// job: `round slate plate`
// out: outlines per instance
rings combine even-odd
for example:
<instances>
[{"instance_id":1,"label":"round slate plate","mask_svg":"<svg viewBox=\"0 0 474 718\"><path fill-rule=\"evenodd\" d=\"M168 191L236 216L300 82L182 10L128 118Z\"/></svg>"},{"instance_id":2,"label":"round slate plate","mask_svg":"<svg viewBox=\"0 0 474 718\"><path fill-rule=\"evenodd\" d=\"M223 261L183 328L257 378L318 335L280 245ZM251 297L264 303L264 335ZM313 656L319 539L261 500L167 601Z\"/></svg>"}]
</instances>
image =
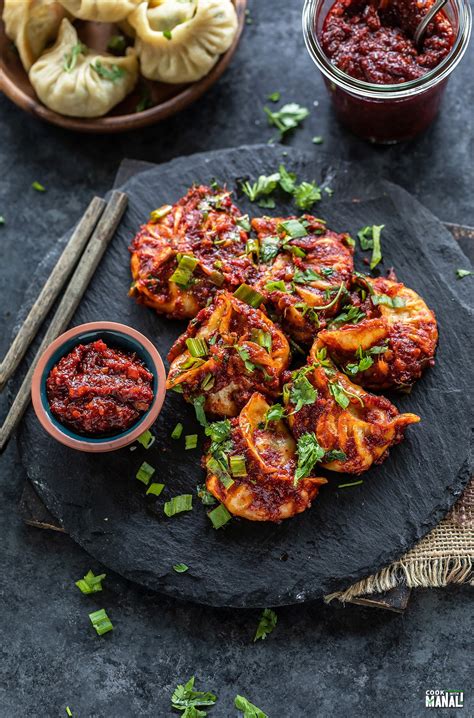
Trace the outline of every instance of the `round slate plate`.
<instances>
[{"instance_id":1,"label":"round slate plate","mask_svg":"<svg viewBox=\"0 0 474 718\"><path fill-rule=\"evenodd\" d=\"M355 233L365 224L383 224L383 271L394 265L401 280L421 293L437 313L441 336L436 365L415 387L411 395L392 397L401 411L420 413L423 422L408 429L406 441L393 449L387 461L364 475L362 485L338 490L349 476L333 474L310 511L279 525L252 523L235 519L222 530L214 531L197 496L192 512L167 519L163 514L163 502L172 496L194 491L204 478L200 465L202 434L189 407L176 394L170 393L154 430L158 439L150 450L123 451L109 455L82 455L55 442L42 431L31 410L27 413L20 438L21 455L35 489L67 532L95 558L124 576L168 595L216 606L258 606L288 604L316 598L345 587L396 559L438 522L460 494L469 477L470 388L467 372L472 356L469 337L470 315L463 297L465 289L456 284L454 269L463 264L462 254L442 225L399 188L373 180L361 170L287 152L280 147L249 147L183 158L136 175L124 185L130 199L129 209L75 317L74 324L101 319L129 323L154 341L164 357L185 324L166 321L128 298L129 273L127 245L152 208L178 199L193 182L208 182L213 176L235 188L237 179L272 173L281 160L302 179L318 179L335 190L331 199L326 193L315 211L326 218L330 227ZM146 498L144 486L133 478L143 459L156 466L156 480L167 485L160 499ZM186 433L200 433L200 444L196 451L184 451L184 440L174 441L169 436L177 421L183 421ZM240 197L236 200L243 210L259 215L260 210ZM181 561L190 566L188 573L178 576L171 567ZM291 205L278 201L278 211L291 213ZM363 271L362 256L357 256L357 267Z\"/></svg>"}]
</instances>

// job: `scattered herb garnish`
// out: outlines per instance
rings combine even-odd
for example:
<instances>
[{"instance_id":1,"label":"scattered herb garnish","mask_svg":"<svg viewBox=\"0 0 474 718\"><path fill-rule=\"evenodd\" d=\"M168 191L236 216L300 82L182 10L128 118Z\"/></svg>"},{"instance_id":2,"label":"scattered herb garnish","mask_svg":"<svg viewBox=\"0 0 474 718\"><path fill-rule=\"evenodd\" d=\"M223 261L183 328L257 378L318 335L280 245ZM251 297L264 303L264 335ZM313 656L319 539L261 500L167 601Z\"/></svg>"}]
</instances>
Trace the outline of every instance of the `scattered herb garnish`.
<instances>
[{"instance_id":1,"label":"scattered herb garnish","mask_svg":"<svg viewBox=\"0 0 474 718\"><path fill-rule=\"evenodd\" d=\"M278 237L267 237L262 239L260 247L260 261L263 263L268 263L277 256L280 248L280 241Z\"/></svg>"},{"instance_id":2,"label":"scattered herb garnish","mask_svg":"<svg viewBox=\"0 0 474 718\"><path fill-rule=\"evenodd\" d=\"M208 356L209 352L207 344L205 339L201 337L197 337L193 338L186 338L186 345L189 352L193 357L204 357Z\"/></svg>"},{"instance_id":3,"label":"scattered herb garnish","mask_svg":"<svg viewBox=\"0 0 474 718\"><path fill-rule=\"evenodd\" d=\"M358 236L362 250L372 249L372 255L370 263L370 269L374 269L381 260L382 259L381 248L381 233L385 225L374 225L370 226L363 227L358 233Z\"/></svg>"},{"instance_id":4,"label":"scattered herb garnish","mask_svg":"<svg viewBox=\"0 0 474 718\"><path fill-rule=\"evenodd\" d=\"M358 481L346 483L338 485L338 488L344 488L359 485L363 483L363 480L358 480Z\"/></svg>"},{"instance_id":5,"label":"scattered herb garnish","mask_svg":"<svg viewBox=\"0 0 474 718\"><path fill-rule=\"evenodd\" d=\"M39 182L38 181L34 181L32 184L32 188L37 191L40 192L46 192L46 188Z\"/></svg>"},{"instance_id":6,"label":"scattered herb garnish","mask_svg":"<svg viewBox=\"0 0 474 718\"><path fill-rule=\"evenodd\" d=\"M294 485L296 486L300 480L310 475L311 472L316 463L322 460L325 454L325 450L320 445L314 432L308 432L300 436L297 443L298 463L294 478Z\"/></svg>"},{"instance_id":7,"label":"scattered herb garnish","mask_svg":"<svg viewBox=\"0 0 474 718\"><path fill-rule=\"evenodd\" d=\"M321 191L315 182L303 182L295 187L293 195L294 197L296 206L303 210L309 210L315 202L321 200Z\"/></svg>"},{"instance_id":8,"label":"scattered herb garnish","mask_svg":"<svg viewBox=\"0 0 474 718\"><path fill-rule=\"evenodd\" d=\"M296 283L305 284L316 281L320 281L324 278L316 272L310 267L303 271L297 269L293 277L293 281Z\"/></svg>"},{"instance_id":9,"label":"scattered herb garnish","mask_svg":"<svg viewBox=\"0 0 474 718\"><path fill-rule=\"evenodd\" d=\"M151 432L152 431L146 430L144 433L139 436L137 440L145 449L149 449L155 442L156 439Z\"/></svg>"},{"instance_id":10,"label":"scattered herb garnish","mask_svg":"<svg viewBox=\"0 0 474 718\"><path fill-rule=\"evenodd\" d=\"M242 191L246 194L251 202L254 202L263 196L266 196L275 190L280 179L279 173L275 173L268 176L262 175L258 177L257 181L252 184L248 181L242 182L241 187Z\"/></svg>"},{"instance_id":11,"label":"scattered herb garnish","mask_svg":"<svg viewBox=\"0 0 474 718\"><path fill-rule=\"evenodd\" d=\"M309 114L309 110L296 103L290 103L283 106L277 111L273 111L265 105L264 110L268 117L269 123L278 129L282 138L288 131L289 131L297 127Z\"/></svg>"},{"instance_id":12,"label":"scattered herb garnish","mask_svg":"<svg viewBox=\"0 0 474 718\"><path fill-rule=\"evenodd\" d=\"M212 505L216 503L216 499L207 489L205 485L197 486L197 494L204 506L205 505Z\"/></svg>"},{"instance_id":13,"label":"scattered herb garnish","mask_svg":"<svg viewBox=\"0 0 474 718\"><path fill-rule=\"evenodd\" d=\"M282 190L289 194L293 194L295 188L296 174L288 172L283 164L280 164L279 169L279 174L280 178L279 180L279 184Z\"/></svg>"},{"instance_id":14,"label":"scattered herb garnish","mask_svg":"<svg viewBox=\"0 0 474 718\"><path fill-rule=\"evenodd\" d=\"M323 142L323 137L319 136L314 136L312 139L313 144L322 144Z\"/></svg>"},{"instance_id":15,"label":"scattered herb garnish","mask_svg":"<svg viewBox=\"0 0 474 718\"><path fill-rule=\"evenodd\" d=\"M269 422L276 422L282 420L287 415L283 406L279 404L275 404L270 406L266 413L265 418L265 423L264 428L267 429Z\"/></svg>"},{"instance_id":16,"label":"scattered herb garnish","mask_svg":"<svg viewBox=\"0 0 474 718\"><path fill-rule=\"evenodd\" d=\"M185 685L179 684L174 691L171 698L171 704L174 709L182 711L187 711L185 709L206 706L213 706L217 699L217 696L212 693L194 690L195 678L193 675Z\"/></svg>"},{"instance_id":17,"label":"scattered herb garnish","mask_svg":"<svg viewBox=\"0 0 474 718\"><path fill-rule=\"evenodd\" d=\"M91 68L102 78L112 82L116 82L124 76L126 72L124 68L119 67L118 65L114 64L109 67L105 67L100 60L96 60L95 63L91 63Z\"/></svg>"},{"instance_id":18,"label":"scattered herb garnish","mask_svg":"<svg viewBox=\"0 0 474 718\"><path fill-rule=\"evenodd\" d=\"M336 324L355 324L362 320L366 315L365 313L361 311L357 306L351 306L347 309L346 309L334 318L328 321L328 326L333 326Z\"/></svg>"},{"instance_id":19,"label":"scattered herb garnish","mask_svg":"<svg viewBox=\"0 0 474 718\"><path fill-rule=\"evenodd\" d=\"M364 402L360 396L350 391L346 388L338 381L329 382L329 388L330 392L335 400L343 409L347 408L350 402L350 397L352 397L359 401L362 406L364 406Z\"/></svg>"},{"instance_id":20,"label":"scattered herb garnish","mask_svg":"<svg viewBox=\"0 0 474 718\"><path fill-rule=\"evenodd\" d=\"M112 630L113 630L113 626L104 608L99 610L91 613L89 615L90 620L98 635L102 635Z\"/></svg>"},{"instance_id":21,"label":"scattered herb garnish","mask_svg":"<svg viewBox=\"0 0 474 718\"><path fill-rule=\"evenodd\" d=\"M192 494L183 494L174 497L169 501L164 504L164 512L166 516L171 517L179 513L192 510Z\"/></svg>"},{"instance_id":22,"label":"scattered herb garnish","mask_svg":"<svg viewBox=\"0 0 474 718\"><path fill-rule=\"evenodd\" d=\"M172 431L171 436L172 439L177 440L181 437L183 430L183 424L179 422Z\"/></svg>"},{"instance_id":23,"label":"scattered herb garnish","mask_svg":"<svg viewBox=\"0 0 474 718\"><path fill-rule=\"evenodd\" d=\"M87 595L93 593L97 592L102 591L102 580L106 578L106 574L102 574L95 576L93 572L90 569L83 579L78 580L75 584L80 590L82 593Z\"/></svg>"},{"instance_id":24,"label":"scattered herb garnish","mask_svg":"<svg viewBox=\"0 0 474 718\"><path fill-rule=\"evenodd\" d=\"M280 280L276 281L269 281L265 284L265 288L266 290L271 292L275 291L279 291L284 293L288 293L288 289L287 289L284 281L283 280Z\"/></svg>"},{"instance_id":25,"label":"scattered herb garnish","mask_svg":"<svg viewBox=\"0 0 474 718\"><path fill-rule=\"evenodd\" d=\"M212 442L219 444L226 440L230 437L231 426L229 419L218 421L212 423L207 426L205 430L205 434L211 438Z\"/></svg>"},{"instance_id":26,"label":"scattered herb garnish","mask_svg":"<svg viewBox=\"0 0 474 718\"><path fill-rule=\"evenodd\" d=\"M160 496L163 490L165 485L161 483L151 483L146 492L146 495L153 495L157 497Z\"/></svg>"},{"instance_id":27,"label":"scattered herb garnish","mask_svg":"<svg viewBox=\"0 0 474 718\"><path fill-rule=\"evenodd\" d=\"M263 348L270 354L272 350L272 336L269 332L265 332L260 329L252 330L251 339L253 341Z\"/></svg>"},{"instance_id":28,"label":"scattered herb garnish","mask_svg":"<svg viewBox=\"0 0 474 718\"><path fill-rule=\"evenodd\" d=\"M173 566L173 570L177 573L183 573L189 570L189 568L186 564L182 563L178 563Z\"/></svg>"},{"instance_id":29,"label":"scattered herb garnish","mask_svg":"<svg viewBox=\"0 0 474 718\"><path fill-rule=\"evenodd\" d=\"M141 91L140 98L135 108L136 113L142 112L148 109L152 106L152 100L149 88L145 86Z\"/></svg>"},{"instance_id":30,"label":"scattered herb garnish","mask_svg":"<svg viewBox=\"0 0 474 718\"><path fill-rule=\"evenodd\" d=\"M66 713L69 718L72 718L73 715L70 708L68 707L70 706L66 706Z\"/></svg>"},{"instance_id":31,"label":"scattered herb garnish","mask_svg":"<svg viewBox=\"0 0 474 718\"><path fill-rule=\"evenodd\" d=\"M159 208L156 209L151 212L150 213L150 220L155 222L166 216L173 209L171 205L164 205Z\"/></svg>"},{"instance_id":32,"label":"scattered herb garnish","mask_svg":"<svg viewBox=\"0 0 474 718\"><path fill-rule=\"evenodd\" d=\"M247 472L245 458L244 456L237 456L235 455L230 457L229 461L230 465L230 469L232 476L237 477L235 478L243 477L247 476Z\"/></svg>"},{"instance_id":33,"label":"scattered herb garnish","mask_svg":"<svg viewBox=\"0 0 474 718\"><path fill-rule=\"evenodd\" d=\"M287 220L280 223L277 228L278 231L286 233L287 236L293 239L304 237L308 235L308 233L304 225L298 220L291 219L293 220Z\"/></svg>"},{"instance_id":34,"label":"scattered herb garnish","mask_svg":"<svg viewBox=\"0 0 474 718\"><path fill-rule=\"evenodd\" d=\"M347 364L344 370L347 373L353 376L370 368L374 363L372 356L385 353L387 350L387 345L380 345L364 350L359 346L357 350L356 355L359 361L354 363Z\"/></svg>"},{"instance_id":35,"label":"scattered herb garnish","mask_svg":"<svg viewBox=\"0 0 474 718\"><path fill-rule=\"evenodd\" d=\"M347 455L341 450L330 450L325 453L324 460L325 463L329 463L335 461L345 462L347 459Z\"/></svg>"},{"instance_id":36,"label":"scattered herb garnish","mask_svg":"<svg viewBox=\"0 0 474 718\"><path fill-rule=\"evenodd\" d=\"M224 488L228 489L235 483L229 474L228 460L226 454L222 451L217 451L206 461L206 468L211 474L215 475L224 487Z\"/></svg>"},{"instance_id":37,"label":"scattered herb garnish","mask_svg":"<svg viewBox=\"0 0 474 718\"><path fill-rule=\"evenodd\" d=\"M82 54L82 55L86 54L88 49L87 46L79 42L72 47L70 52L64 56L63 69L65 72L70 73L73 71L76 66L78 57Z\"/></svg>"},{"instance_id":38,"label":"scattered herb garnish","mask_svg":"<svg viewBox=\"0 0 474 718\"><path fill-rule=\"evenodd\" d=\"M237 695L235 698L234 704L237 709L243 713L243 718L268 718L268 715L266 714L260 709L241 695Z\"/></svg>"},{"instance_id":39,"label":"scattered herb garnish","mask_svg":"<svg viewBox=\"0 0 474 718\"><path fill-rule=\"evenodd\" d=\"M246 215L242 215L241 217L236 218L235 223L242 229L247 232L251 232L251 225L250 221L249 216L247 213Z\"/></svg>"},{"instance_id":40,"label":"scattered herb garnish","mask_svg":"<svg viewBox=\"0 0 474 718\"><path fill-rule=\"evenodd\" d=\"M215 529L219 529L231 520L232 516L224 505L221 504L207 514L212 523Z\"/></svg>"},{"instance_id":41,"label":"scattered herb garnish","mask_svg":"<svg viewBox=\"0 0 474 718\"><path fill-rule=\"evenodd\" d=\"M5 219L1 214L0 217L0 226L5 224ZM461 269L460 271L462 271Z\"/></svg>"},{"instance_id":42,"label":"scattered herb garnish","mask_svg":"<svg viewBox=\"0 0 474 718\"><path fill-rule=\"evenodd\" d=\"M243 713L243 718L268 718L267 714L265 713L252 703L243 696L235 696L234 704L237 709Z\"/></svg>"},{"instance_id":43,"label":"scattered herb garnish","mask_svg":"<svg viewBox=\"0 0 474 718\"><path fill-rule=\"evenodd\" d=\"M385 294L372 294L371 299L372 303L376 306L381 304L390 307L394 308L398 308L406 306L406 301L401 297L395 296L393 298Z\"/></svg>"},{"instance_id":44,"label":"scattered herb garnish","mask_svg":"<svg viewBox=\"0 0 474 718\"><path fill-rule=\"evenodd\" d=\"M474 272L470 270L462 269L457 269L456 271L456 275L458 279L461 279L468 276L473 275L474 275Z\"/></svg>"},{"instance_id":45,"label":"scattered herb garnish","mask_svg":"<svg viewBox=\"0 0 474 718\"><path fill-rule=\"evenodd\" d=\"M170 281L174 282L183 288L187 288L188 286L194 271L199 261L195 257L188 255L183 255L179 260L177 268L170 277Z\"/></svg>"},{"instance_id":46,"label":"scattered herb garnish","mask_svg":"<svg viewBox=\"0 0 474 718\"><path fill-rule=\"evenodd\" d=\"M172 40L172 32L169 30L164 30L163 32L163 36L168 40Z\"/></svg>"},{"instance_id":47,"label":"scattered herb garnish","mask_svg":"<svg viewBox=\"0 0 474 718\"><path fill-rule=\"evenodd\" d=\"M139 468L136 474L136 478L143 483L148 486L149 483L152 476L155 472L155 468L146 462L143 462Z\"/></svg>"},{"instance_id":48,"label":"scattered herb garnish","mask_svg":"<svg viewBox=\"0 0 474 718\"><path fill-rule=\"evenodd\" d=\"M297 373L290 390L290 400L295 406L293 413L299 412L303 406L312 404L316 401L318 393L317 391L310 382L305 375L301 373Z\"/></svg>"},{"instance_id":49,"label":"scattered herb garnish","mask_svg":"<svg viewBox=\"0 0 474 718\"><path fill-rule=\"evenodd\" d=\"M185 438L185 450L192 450L196 448L198 443L198 436L197 434L193 434L191 435L186 435Z\"/></svg>"},{"instance_id":50,"label":"scattered herb garnish","mask_svg":"<svg viewBox=\"0 0 474 718\"><path fill-rule=\"evenodd\" d=\"M125 36L121 35L115 35L111 36L107 45L107 49L114 52L119 53L123 53L127 46L127 40Z\"/></svg>"},{"instance_id":51,"label":"scattered herb garnish","mask_svg":"<svg viewBox=\"0 0 474 718\"><path fill-rule=\"evenodd\" d=\"M244 347L240 347L239 345L235 345L235 348L247 371L247 372L251 373L255 370L256 366L250 359L250 354L248 350Z\"/></svg>"},{"instance_id":52,"label":"scattered herb garnish","mask_svg":"<svg viewBox=\"0 0 474 718\"><path fill-rule=\"evenodd\" d=\"M277 91L270 94L267 99L272 102L278 102L281 98L281 93Z\"/></svg>"},{"instance_id":53,"label":"scattered herb garnish","mask_svg":"<svg viewBox=\"0 0 474 718\"><path fill-rule=\"evenodd\" d=\"M277 614L271 609L266 608L262 612L257 628L254 638L254 642L260 639L265 640L268 635L274 630L277 624Z\"/></svg>"}]
</instances>

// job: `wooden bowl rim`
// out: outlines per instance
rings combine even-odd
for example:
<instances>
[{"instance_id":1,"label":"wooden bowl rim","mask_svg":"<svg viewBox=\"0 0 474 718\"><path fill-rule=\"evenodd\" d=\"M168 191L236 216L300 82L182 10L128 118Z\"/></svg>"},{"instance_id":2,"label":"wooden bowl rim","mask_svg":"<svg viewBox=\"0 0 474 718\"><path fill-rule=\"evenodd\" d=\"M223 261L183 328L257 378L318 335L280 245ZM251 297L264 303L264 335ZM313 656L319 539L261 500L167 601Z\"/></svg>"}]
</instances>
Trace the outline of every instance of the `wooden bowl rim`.
<instances>
[{"instance_id":1,"label":"wooden bowl rim","mask_svg":"<svg viewBox=\"0 0 474 718\"><path fill-rule=\"evenodd\" d=\"M247 0L232 0L236 10L238 19L238 28L231 46L219 59L217 63L205 77L198 81L189 85L173 97L153 107L138 113L87 119L64 116L51 110L41 103L38 99L32 98L20 89L11 76L6 71L3 58L0 52L0 90L20 108L54 125L71 130L88 133L116 133L145 127L167 118L182 110L201 97L221 76L227 68L239 44L245 22ZM0 11L3 11L3 2L0 0ZM3 28L3 22L0 18L0 27Z\"/></svg>"}]
</instances>

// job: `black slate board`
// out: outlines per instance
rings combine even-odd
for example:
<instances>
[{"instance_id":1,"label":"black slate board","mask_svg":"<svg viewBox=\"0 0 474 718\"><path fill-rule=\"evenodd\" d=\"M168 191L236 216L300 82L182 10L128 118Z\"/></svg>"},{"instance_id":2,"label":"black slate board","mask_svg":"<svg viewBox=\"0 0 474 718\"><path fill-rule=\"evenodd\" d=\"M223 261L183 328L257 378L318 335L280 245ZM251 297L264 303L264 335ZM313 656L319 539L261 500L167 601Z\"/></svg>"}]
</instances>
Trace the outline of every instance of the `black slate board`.
<instances>
[{"instance_id":1,"label":"black slate board","mask_svg":"<svg viewBox=\"0 0 474 718\"><path fill-rule=\"evenodd\" d=\"M384 224L384 269L394 265L401 280L421 293L438 314L441 338L436 367L425 375L410 395L394 399L400 410L420 413L423 422L407 431L407 440L393 450L388 460L365 475L362 486L338 490L345 476L334 474L310 511L278 526L234 520L222 531L213 530L198 499L192 512L168 520L162 513L163 501L176 494L193 491L203 477L199 464L200 451L183 451L183 442L173 442L169 435L177 420L183 421L186 434L198 430L192 411L177 395L169 395L155 428L157 441L150 450L123 451L109 455L87 455L68 450L44 434L30 409L20 435L22 458L34 487L67 532L95 558L127 578L172 596L218 606L255 606L288 604L313 599L345 587L396 559L438 522L460 494L469 477L470 380L470 322L466 286L454 280L454 268L465 265L465 258L441 224L399 187L376 181L361 168L331 163L327 158L293 153L281 147L256 146L182 158L137 175L124 184L131 202L127 213L72 323L101 319L120 321L133 325L153 340L164 355L184 324L166 321L128 299L128 242L151 208L178 199L193 181L207 182L214 176L234 187L236 178L271 173L281 160L304 179L317 179L335 190L333 198L326 197L316 209L335 230L356 232L363 224ZM168 487L156 503L145 498L142 484L134 480L135 471L144 459L157 467L157 477ZM171 568L177 562L186 562L191 570L179 576ZM260 210L241 199L237 204L254 215ZM280 203L277 209L290 212L291 208ZM359 255L358 268L364 269Z\"/></svg>"}]
</instances>

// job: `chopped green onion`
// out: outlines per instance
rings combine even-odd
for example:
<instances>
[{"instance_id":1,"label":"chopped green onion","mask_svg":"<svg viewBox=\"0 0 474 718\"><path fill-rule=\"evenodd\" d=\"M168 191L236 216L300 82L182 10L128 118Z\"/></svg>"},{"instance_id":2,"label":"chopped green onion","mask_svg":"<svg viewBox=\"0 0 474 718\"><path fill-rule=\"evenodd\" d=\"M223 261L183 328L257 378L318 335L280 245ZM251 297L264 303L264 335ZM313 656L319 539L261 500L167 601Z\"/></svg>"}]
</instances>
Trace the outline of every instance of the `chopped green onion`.
<instances>
[{"instance_id":1,"label":"chopped green onion","mask_svg":"<svg viewBox=\"0 0 474 718\"><path fill-rule=\"evenodd\" d=\"M65 72L70 73L73 71L77 63L78 56L82 54L86 55L88 50L87 46L80 42L79 42L72 46L71 51L64 56L63 69Z\"/></svg>"},{"instance_id":2,"label":"chopped green onion","mask_svg":"<svg viewBox=\"0 0 474 718\"><path fill-rule=\"evenodd\" d=\"M256 633L254 638L254 642L260 639L263 640L273 631L277 624L278 618L276 613L271 609L266 608L262 612L259 623L257 627Z\"/></svg>"},{"instance_id":3,"label":"chopped green onion","mask_svg":"<svg viewBox=\"0 0 474 718\"><path fill-rule=\"evenodd\" d=\"M68 707L70 706L66 706L66 713L69 718L72 718L73 715L70 708Z\"/></svg>"},{"instance_id":4,"label":"chopped green onion","mask_svg":"<svg viewBox=\"0 0 474 718\"><path fill-rule=\"evenodd\" d=\"M149 430L146 430L143 434L139 436L137 440L145 449L149 449L154 443L156 439Z\"/></svg>"},{"instance_id":5,"label":"chopped green onion","mask_svg":"<svg viewBox=\"0 0 474 718\"><path fill-rule=\"evenodd\" d=\"M226 489L228 489L235 483L232 478L228 475L227 467L223 465L223 462L218 460L216 457L210 457L205 465L210 473L215 475Z\"/></svg>"},{"instance_id":6,"label":"chopped green onion","mask_svg":"<svg viewBox=\"0 0 474 718\"><path fill-rule=\"evenodd\" d=\"M175 689L172 695L171 700L172 708L180 711L184 711L181 718L203 718L208 713L198 710L198 707L211 706L216 702L217 698L213 693L194 690L195 679L193 675L185 685L179 684Z\"/></svg>"},{"instance_id":7,"label":"chopped green onion","mask_svg":"<svg viewBox=\"0 0 474 718\"><path fill-rule=\"evenodd\" d=\"M170 30L164 30L163 32L163 36L168 40L172 40L172 34Z\"/></svg>"},{"instance_id":8,"label":"chopped green onion","mask_svg":"<svg viewBox=\"0 0 474 718\"><path fill-rule=\"evenodd\" d=\"M109 67L104 66L101 61L98 59L89 66L102 78L114 83L120 79L126 74L126 70L116 64L113 64Z\"/></svg>"},{"instance_id":9,"label":"chopped green onion","mask_svg":"<svg viewBox=\"0 0 474 718\"><path fill-rule=\"evenodd\" d=\"M107 45L107 49L115 52L122 53L125 51L127 44L126 38L122 35L114 35L111 36Z\"/></svg>"},{"instance_id":10,"label":"chopped green onion","mask_svg":"<svg viewBox=\"0 0 474 718\"><path fill-rule=\"evenodd\" d=\"M83 579L78 580L75 584L80 590L84 594L89 594L97 592L102 591L102 586L101 581L106 578L106 574L102 574L95 576L93 572L90 569Z\"/></svg>"},{"instance_id":11,"label":"chopped green onion","mask_svg":"<svg viewBox=\"0 0 474 718\"><path fill-rule=\"evenodd\" d=\"M206 427L208 423L207 420L204 408L204 405L206 400L204 396L200 395L193 399L193 403L195 411L197 421L202 425L200 426ZM194 446L189 448L195 448Z\"/></svg>"},{"instance_id":12,"label":"chopped green onion","mask_svg":"<svg viewBox=\"0 0 474 718\"><path fill-rule=\"evenodd\" d=\"M269 332L265 332L260 329L256 329L258 330L253 330L251 337L252 341L254 341L260 346L265 349L269 354L272 349L272 336Z\"/></svg>"},{"instance_id":13,"label":"chopped green onion","mask_svg":"<svg viewBox=\"0 0 474 718\"><path fill-rule=\"evenodd\" d=\"M173 565L173 570L177 573L183 573L189 570L189 568L186 564L182 563L178 563L178 564Z\"/></svg>"},{"instance_id":14,"label":"chopped green onion","mask_svg":"<svg viewBox=\"0 0 474 718\"><path fill-rule=\"evenodd\" d=\"M238 289L234 292L234 296L238 299L246 303L254 308L258 308L263 301L264 301L264 297L258 292L248 285L244 283L240 285Z\"/></svg>"},{"instance_id":15,"label":"chopped green onion","mask_svg":"<svg viewBox=\"0 0 474 718\"><path fill-rule=\"evenodd\" d=\"M314 136L312 139L313 144L322 144L323 142L323 137L319 136Z\"/></svg>"},{"instance_id":16,"label":"chopped green onion","mask_svg":"<svg viewBox=\"0 0 474 718\"><path fill-rule=\"evenodd\" d=\"M146 462L143 462L137 472L136 477L137 479L146 485L148 485L151 477L155 472L155 468Z\"/></svg>"},{"instance_id":17,"label":"chopped green onion","mask_svg":"<svg viewBox=\"0 0 474 718\"><path fill-rule=\"evenodd\" d=\"M177 440L181 437L183 430L183 424L179 422L180 423L177 423L171 434L171 438L175 440Z\"/></svg>"},{"instance_id":18,"label":"chopped green onion","mask_svg":"<svg viewBox=\"0 0 474 718\"><path fill-rule=\"evenodd\" d=\"M247 232L251 232L251 226L249 216L250 215L246 214L240 217L236 218L235 221L236 225L240 227L242 229Z\"/></svg>"},{"instance_id":19,"label":"chopped green onion","mask_svg":"<svg viewBox=\"0 0 474 718\"><path fill-rule=\"evenodd\" d=\"M288 220L280 223L276 229L280 232L284 232L293 239L303 237L308 235L305 227L300 221L296 220Z\"/></svg>"},{"instance_id":20,"label":"chopped green onion","mask_svg":"<svg viewBox=\"0 0 474 718\"><path fill-rule=\"evenodd\" d=\"M192 494L183 494L172 498L172 499L164 504L164 512L166 516L171 517L179 513L192 510Z\"/></svg>"},{"instance_id":21,"label":"chopped green onion","mask_svg":"<svg viewBox=\"0 0 474 718\"><path fill-rule=\"evenodd\" d=\"M195 338L190 338L186 339L186 345L190 354L194 357L203 357L207 356L209 352L208 347L206 341L202 338L197 337Z\"/></svg>"},{"instance_id":22,"label":"chopped green onion","mask_svg":"<svg viewBox=\"0 0 474 718\"><path fill-rule=\"evenodd\" d=\"M165 485L160 483L151 483L146 492L146 495L154 495L158 497L162 492L164 488Z\"/></svg>"},{"instance_id":23,"label":"chopped green onion","mask_svg":"<svg viewBox=\"0 0 474 718\"><path fill-rule=\"evenodd\" d=\"M197 486L197 494L204 506L205 505L212 505L216 503L216 499L207 489L205 485Z\"/></svg>"},{"instance_id":24,"label":"chopped green onion","mask_svg":"<svg viewBox=\"0 0 474 718\"><path fill-rule=\"evenodd\" d=\"M259 243L257 239L255 238L250 237L247 241L245 250L247 255L252 254L254 254L257 259L258 259L259 253Z\"/></svg>"},{"instance_id":25,"label":"chopped green onion","mask_svg":"<svg viewBox=\"0 0 474 718\"><path fill-rule=\"evenodd\" d=\"M277 102L279 101L281 97L281 93L277 91L268 95L268 100L273 102Z\"/></svg>"},{"instance_id":26,"label":"chopped green onion","mask_svg":"<svg viewBox=\"0 0 474 718\"><path fill-rule=\"evenodd\" d=\"M285 250L289 251L295 256L300 258L304 258L306 257L306 253L304 250L297 246L289 245L291 244L286 244L284 248Z\"/></svg>"},{"instance_id":27,"label":"chopped green onion","mask_svg":"<svg viewBox=\"0 0 474 718\"><path fill-rule=\"evenodd\" d=\"M360 481L351 482L338 485L338 488L344 488L359 485L363 483L363 480L358 480Z\"/></svg>"},{"instance_id":28,"label":"chopped green onion","mask_svg":"<svg viewBox=\"0 0 474 718\"><path fill-rule=\"evenodd\" d=\"M473 275L474 275L474 272L470 270L462 269L457 269L456 271L456 275L458 279L461 279L468 276Z\"/></svg>"},{"instance_id":29,"label":"chopped green onion","mask_svg":"<svg viewBox=\"0 0 474 718\"><path fill-rule=\"evenodd\" d=\"M211 389L214 385L215 381L215 377L212 373L208 373L205 377L201 384L201 388L203 391L207 391Z\"/></svg>"},{"instance_id":30,"label":"chopped green onion","mask_svg":"<svg viewBox=\"0 0 474 718\"><path fill-rule=\"evenodd\" d=\"M0 225L4 225L5 223L5 219L1 214L0 216ZM457 270L460 271L466 271L464 270Z\"/></svg>"},{"instance_id":31,"label":"chopped green onion","mask_svg":"<svg viewBox=\"0 0 474 718\"><path fill-rule=\"evenodd\" d=\"M224 505L221 504L207 514L212 523L214 528L218 529L225 525L229 521L231 520L232 516Z\"/></svg>"},{"instance_id":32,"label":"chopped green onion","mask_svg":"<svg viewBox=\"0 0 474 718\"><path fill-rule=\"evenodd\" d=\"M198 443L198 436L197 434L193 434L191 435L186 435L185 438L185 450L191 450L196 448Z\"/></svg>"},{"instance_id":33,"label":"chopped green onion","mask_svg":"<svg viewBox=\"0 0 474 718\"><path fill-rule=\"evenodd\" d=\"M170 205L164 205L159 208L154 210L150 213L150 220L156 222L160 219L164 217L172 211L172 206Z\"/></svg>"},{"instance_id":34,"label":"chopped green onion","mask_svg":"<svg viewBox=\"0 0 474 718\"><path fill-rule=\"evenodd\" d=\"M40 183L38 181L34 181L32 184L32 188L37 191L40 192L46 192L46 188Z\"/></svg>"},{"instance_id":35,"label":"chopped green onion","mask_svg":"<svg viewBox=\"0 0 474 718\"><path fill-rule=\"evenodd\" d=\"M260 255L260 261L264 263L268 263L278 255L280 248L280 239L277 237L267 237L261 240Z\"/></svg>"},{"instance_id":36,"label":"chopped green onion","mask_svg":"<svg viewBox=\"0 0 474 718\"><path fill-rule=\"evenodd\" d=\"M230 468L232 476L237 477L243 477L247 476L247 472L245 458L244 456L231 456L229 462L230 460Z\"/></svg>"},{"instance_id":37,"label":"chopped green onion","mask_svg":"<svg viewBox=\"0 0 474 718\"><path fill-rule=\"evenodd\" d=\"M398 308L406 306L406 302L403 298L399 297L391 297L385 294L373 294L371 297L372 302L375 306L379 305L383 305L394 308Z\"/></svg>"},{"instance_id":38,"label":"chopped green onion","mask_svg":"<svg viewBox=\"0 0 474 718\"><path fill-rule=\"evenodd\" d=\"M209 274L209 279L215 286L220 287L222 286L225 280L225 275L220 272L216 270L214 270Z\"/></svg>"},{"instance_id":39,"label":"chopped green onion","mask_svg":"<svg viewBox=\"0 0 474 718\"><path fill-rule=\"evenodd\" d=\"M179 261L176 269L170 277L170 281L174 282L185 289L188 285L195 269L198 264L198 259L192 256L186 255L182 255Z\"/></svg>"},{"instance_id":40,"label":"chopped green onion","mask_svg":"<svg viewBox=\"0 0 474 718\"><path fill-rule=\"evenodd\" d=\"M113 630L113 626L105 610L101 609L96 611L89 614L90 620L98 635L102 635L112 630Z\"/></svg>"}]
</instances>

